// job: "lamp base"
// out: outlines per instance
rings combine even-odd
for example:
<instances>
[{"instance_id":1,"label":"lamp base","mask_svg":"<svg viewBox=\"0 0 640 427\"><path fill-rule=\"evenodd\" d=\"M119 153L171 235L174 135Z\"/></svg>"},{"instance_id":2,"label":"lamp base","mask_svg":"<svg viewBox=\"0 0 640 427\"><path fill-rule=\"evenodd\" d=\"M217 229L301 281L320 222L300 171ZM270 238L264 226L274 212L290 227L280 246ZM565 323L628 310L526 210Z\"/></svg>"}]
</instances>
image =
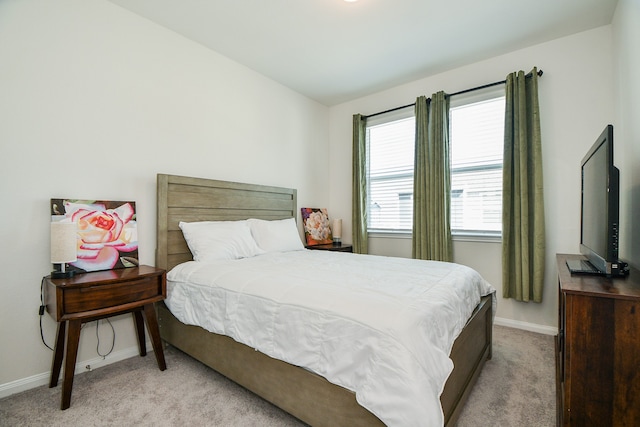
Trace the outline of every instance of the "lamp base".
<instances>
[{"instance_id":1,"label":"lamp base","mask_svg":"<svg viewBox=\"0 0 640 427\"><path fill-rule=\"evenodd\" d=\"M55 270L51 272L51 278L54 279L70 278L74 276L76 271L72 270L60 271L55 271Z\"/></svg>"}]
</instances>

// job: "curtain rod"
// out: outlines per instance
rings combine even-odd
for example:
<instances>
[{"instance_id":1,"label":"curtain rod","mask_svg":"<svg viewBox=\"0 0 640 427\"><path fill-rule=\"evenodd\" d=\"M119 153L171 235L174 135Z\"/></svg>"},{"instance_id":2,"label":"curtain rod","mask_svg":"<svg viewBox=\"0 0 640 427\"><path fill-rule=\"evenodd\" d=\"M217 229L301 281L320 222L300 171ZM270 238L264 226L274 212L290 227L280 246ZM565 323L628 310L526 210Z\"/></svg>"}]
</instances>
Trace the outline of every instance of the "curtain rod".
<instances>
[{"instance_id":1,"label":"curtain rod","mask_svg":"<svg viewBox=\"0 0 640 427\"><path fill-rule=\"evenodd\" d=\"M501 81L491 83L460 91L448 95L449 97L463 94L471 92L506 83L506 79ZM415 106L415 103L409 104L397 107L369 115L363 116L365 118L369 118L399 110L403 109L408 107ZM543 70L538 70L537 75L542 77L543 73ZM525 76L530 76L530 73Z\"/></svg>"}]
</instances>

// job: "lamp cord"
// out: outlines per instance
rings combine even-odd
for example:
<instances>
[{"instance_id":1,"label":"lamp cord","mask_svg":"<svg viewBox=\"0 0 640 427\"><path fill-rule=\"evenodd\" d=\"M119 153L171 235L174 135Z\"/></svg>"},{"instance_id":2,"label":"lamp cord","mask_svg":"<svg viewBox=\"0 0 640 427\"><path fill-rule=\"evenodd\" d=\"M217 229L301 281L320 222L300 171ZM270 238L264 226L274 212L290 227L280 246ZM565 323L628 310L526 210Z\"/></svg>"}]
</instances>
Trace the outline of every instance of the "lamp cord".
<instances>
[{"instance_id":1,"label":"lamp cord","mask_svg":"<svg viewBox=\"0 0 640 427\"><path fill-rule=\"evenodd\" d=\"M45 277L43 277L41 283L41 289L40 296L41 304L39 308L39 315L40 333L42 341L45 346L53 352L53 348L48 345L45 340L43 332L42 322L42 318L44 314L45 310L44 297L43 293Z\"/></svg>"},{"instance_id":2,"label":"lamp cord","mask_svg":"<svg viewBox=\"0 0 640 427\"><path fill-rule=\"evenodd\" d=\"M101 354L99 349L100 345L99 327L100 321L101 320L96 320L96 331L97 343L96 350L97 354L103 358L103 360L113 351L115 344L115 330L112 324L108 318L105 319L111 328L112 332L112 340L111 347L107 353L105 354Z\"/></svg>"}]
</instances>

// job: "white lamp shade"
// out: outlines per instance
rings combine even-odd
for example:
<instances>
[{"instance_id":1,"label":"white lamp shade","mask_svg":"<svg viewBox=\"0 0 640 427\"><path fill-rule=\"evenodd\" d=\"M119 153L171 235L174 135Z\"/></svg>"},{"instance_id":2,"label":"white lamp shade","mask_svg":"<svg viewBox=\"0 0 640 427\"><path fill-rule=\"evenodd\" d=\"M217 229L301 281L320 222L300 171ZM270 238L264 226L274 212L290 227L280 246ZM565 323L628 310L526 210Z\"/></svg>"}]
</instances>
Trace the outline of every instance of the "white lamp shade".
<instances>
[{"instance_id":1,"label":"white lamp shade","mask_svg":"<svg viewBox=\"0 0 640 427\"><path fill-rule=\"evenodd\" d=\"M74 222L60 222L51 222L51 263L56 264L61 264L69 262L73 262L77 260L77 224Z\"/></svg>"},{"instance_id":2,"label":"white lamp shade","mask_svg":"<svg viewBox=\"0 0 640 427\"><path fill-rule=\"evenodd\" d=\"M333 222L333 227L332 234L334 238L341 238L342 232L342 219L335 219Z\"/></svg>"}]
</instances>

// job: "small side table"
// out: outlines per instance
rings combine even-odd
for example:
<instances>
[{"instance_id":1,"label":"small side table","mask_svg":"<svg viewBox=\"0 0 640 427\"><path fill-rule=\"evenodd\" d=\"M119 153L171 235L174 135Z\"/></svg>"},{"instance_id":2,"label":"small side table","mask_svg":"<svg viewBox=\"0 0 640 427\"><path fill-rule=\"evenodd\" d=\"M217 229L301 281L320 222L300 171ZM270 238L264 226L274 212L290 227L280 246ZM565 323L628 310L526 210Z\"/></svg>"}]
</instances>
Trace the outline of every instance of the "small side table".
<instances>
[{"instance_id":1,"label":"small side table","mask_svg":"<svg viewBox=\"0 0 640 427\"><path fill-rule=\"evenodd\" d=\"M49 388L57 386L63 359L65 360L61 405L62 410L69 409L81 327L83 323L126 313L132 313L138 339L140 357L146 355L144 320L146 322L158 366L161 371L167 369L160 337L154 303L163 300L166 296L166 274L164 270L144 265L137 267L79 274L69 279L52 279L49 275L45 279L44 291L46 310L58 323Z\"/></svg>"},{"instance_id":2,"label":"small side table","mask_svg":"<svg viewBox=\"0 0 640 427\"><path fill-rule=\"evenodd\" d=\"M323 245L318 245L306 246L307 249L316 250L336 251L339 252L353 252L353 248L352 245L347 245L341 244L337 245L333 244L321 244Z\"/></svg>"}]
</instances>

